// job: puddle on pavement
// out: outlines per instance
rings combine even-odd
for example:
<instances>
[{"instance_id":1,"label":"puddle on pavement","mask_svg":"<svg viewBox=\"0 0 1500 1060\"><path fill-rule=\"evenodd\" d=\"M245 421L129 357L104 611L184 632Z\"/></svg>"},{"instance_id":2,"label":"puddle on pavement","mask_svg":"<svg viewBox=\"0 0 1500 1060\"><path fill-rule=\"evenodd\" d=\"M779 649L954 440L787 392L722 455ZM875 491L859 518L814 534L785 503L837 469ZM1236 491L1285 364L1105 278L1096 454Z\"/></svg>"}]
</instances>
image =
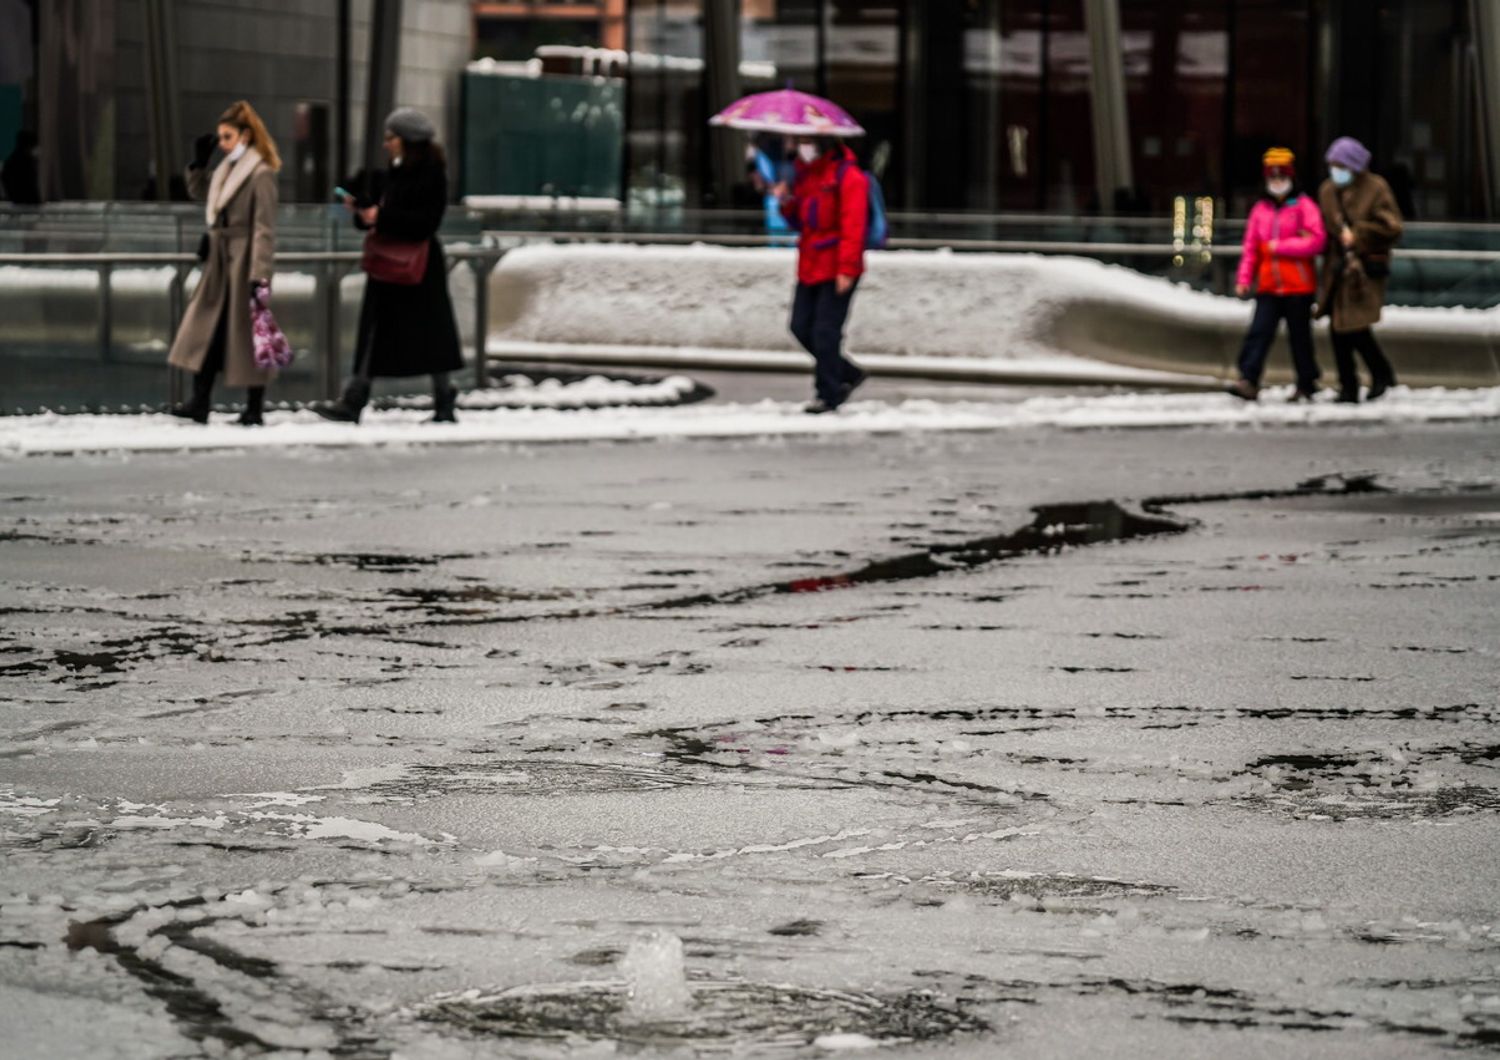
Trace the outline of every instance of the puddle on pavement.
<instances>
[{"instance_id":1,"label":"puddle on pavement","mask_svg":"<svg viewBox=\"0 0 1500 1060\"><path fill-rule=\"evenodd\" d=\"M989 1029L983 1021L922 992L889 995L808 988L782 984L698 980L688 981L691 1000L686 1013L674 1018L635 1020L628 1015L625 984L609 982L561 983L521 987L494 993L471 991L436 999L420 1010L419 1019L447 1025L477 1037L614 1042L633 1048L677 1049L688 1055L722 1055L764 1051L789 1052L814 1048L858 1048L937 1041Z\"/></svg>"},{"instance_id":2,"label":"puddle on pavement","mask_svg":"<svg viewBox=\"0 0 1500 1060\"><path fill-rule=\"evenodd\" d=\"M678 788L698 783L693 778L643 767L542 760L492 760L460 763L408 765L400 768L400 774L353 788L366 798L385 800L411 800L445 796L487 795L502 794L520 796L649 792Z\"/></svg>"},{"instance_id":3,"label":"puddle on pavement","mask_svg":"<svg viewBox=\"0 0 1500 1060\"><path fill-rule=\"evenodd\" d=\"M1032 523L1016 531L952 544L933 544L923 551L878 560L851 571L786 580L719 593L708 593L658 602L649 606L659 609L691 607L712 604L735 604L772 595L812 593L872 584L923 579L950 572L973 569L1022 555L1052 553L1067 548L1162 534L1184 533L1191 524L1162 516L1134 513L1111 501L1034 506Z\"/></svg>"},{"instance_id":4,"label":"puddle on pavement","mask_svg":"<svg viewBox=\"0 0 1500 1060\"><path fill-rule=\"evenodd\" d=\"M1260 781L1264 790L1242 794L1229 800L1243 808L1299 820L1327 821L1432 819L1500 811L1500 790L1455 774L1456 762L1469 767L1490 762L1497 754L1496 746L1483 744L1416 750L1313 752L1268 755L1248 764L1241 774Z\"/></svg>"},{"instance_id":5,"label":"puddle on pavement","mask_svg":"<svg viewBox=\"0 0 1500 1060\"><path fill-rule=\"evenodd\" d=\"M241 562L344 567L363 572L388 573L408 573L440 565L445 562L479 558L475 553L431 553L413 554L382 552L275 553L260 553L246 552L240 556Z\"/></svg>"},{"instance_id":6,"label":"puddle on pavement","mask_svg":"<svg viewBox=\"0 0 1500 1060\"><path fill-rule=\"evenodd\" d=\"M1060 873L1000 872L982 872L956 876L927 876L916 882L934 888L939 895L968 894L1049 908L1065 907L1078 900L1094 902L1103 899L1118 899L1155 896L1170 893L1174 888L1154 883ZM1083 911L1094 912L1095 908L1091 906Z\"/></svg>"}]
</instances>

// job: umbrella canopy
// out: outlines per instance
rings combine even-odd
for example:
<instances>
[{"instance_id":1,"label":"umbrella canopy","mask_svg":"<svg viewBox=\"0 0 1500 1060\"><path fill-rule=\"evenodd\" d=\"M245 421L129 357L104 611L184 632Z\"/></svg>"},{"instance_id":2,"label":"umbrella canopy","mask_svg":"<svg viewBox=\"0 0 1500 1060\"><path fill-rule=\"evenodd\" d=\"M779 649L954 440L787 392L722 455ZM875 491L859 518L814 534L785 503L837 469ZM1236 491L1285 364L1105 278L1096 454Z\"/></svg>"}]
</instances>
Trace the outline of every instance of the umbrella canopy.
<instances>
[{"instance_id":1,"label":"umbrella canopy","mask_svg":"<svg viewBox=\"0 0 1500 1060\"><path fill-rule=\"evenodd\" d=\"M788 88L754 94L738 100L710 120L710 124L751 131L762 131L794 136L823 136L852 137L864 135L865 131L845 110L828 100Z\"/></svg>"}]
</instances>

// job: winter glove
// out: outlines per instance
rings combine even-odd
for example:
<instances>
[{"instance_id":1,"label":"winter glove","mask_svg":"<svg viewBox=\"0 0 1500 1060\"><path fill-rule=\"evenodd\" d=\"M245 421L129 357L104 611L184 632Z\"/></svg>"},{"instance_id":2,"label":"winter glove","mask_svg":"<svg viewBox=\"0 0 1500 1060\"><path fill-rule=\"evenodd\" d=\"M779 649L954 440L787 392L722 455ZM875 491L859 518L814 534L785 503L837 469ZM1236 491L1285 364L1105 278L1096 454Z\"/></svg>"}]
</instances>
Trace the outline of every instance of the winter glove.
<instances>
[{"instance_id":1,"label":"winter glove","mask_svg":"<svg viewBox=\"0 0 1500 1060\"><path fill-rule=\"evenodd\" d=\"M210 132L198 136L194 141L194 157L190 167L197 169L206 167L211 157L216 141L215 133Z\"/></svg>"}]
</instances>

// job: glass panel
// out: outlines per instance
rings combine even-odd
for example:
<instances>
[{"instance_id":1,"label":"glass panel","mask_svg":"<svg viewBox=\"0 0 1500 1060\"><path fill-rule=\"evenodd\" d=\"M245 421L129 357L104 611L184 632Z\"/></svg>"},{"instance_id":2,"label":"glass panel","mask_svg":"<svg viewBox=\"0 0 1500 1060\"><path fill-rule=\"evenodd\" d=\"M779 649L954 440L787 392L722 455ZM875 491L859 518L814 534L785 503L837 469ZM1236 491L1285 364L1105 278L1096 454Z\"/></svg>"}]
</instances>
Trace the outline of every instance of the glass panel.
<instances>
[{"instance_id":1,"label":"glass panel","mask_svg":"<svg viewBox=\"0 0 1500 1060\"><path fill-rule=\"evenodd\" d=\"M1220 0L1133 0L1121 6L1122 34L1135 185L1138 191L1136 209L1159 214L1170 209L1174 195L1218 194L1223 187L1224 165L1225 86L1228 73L1228 6ZM1285 59L1278 51L1275 76L1282 76Z\"/></svg>"},{"instance_id":2,"label":"glass panel","mask_svg":"<svg viewBox=\"0 0 1500 1060\"><path fill-rule=\"evenodd\" d=\"M996 171L998 182L997 207L1004 210L1037 211L1045 206L1041 153L1047 140L1043 126L1044 56L1046 21L1043 0L998 0L992 6L999 8L999 55L993 55L987 28L971 28L966 56L971 91L981 95L987 91L985 72L993 59L1000 89L1000 121L989 146L998 156Z\"/></svg>"},{"instance_id":3,"label":"glass panel","mask_svg":"<svg viewBox=\"0 0 1500 1060\"><path fill-rule=\"evenodd\" d=\"M1043 136L1042 171L1044 209L1071 215L1097 211L1092 139L1089 50L1081 0L1047 0L1042 9L1043 96L1039 124Z\"/></svg>"},{"instance_id":4,"label":"glass panel","mask_svg":"<svg viewBox=\"0 0 1500 1060\"><path fill-rule=\"evenodd\" d=\"M769 64L767 87L783 87L789 84L797 89L817 93L820 89L818 70L818 0L742 0L741 59L747 64Z\"/></svg>"},{"instance_id":5,"label":"glass panel","mask_svg":"<svg viewBox=\"0 0 1500 1060\"><path fill-rule=\"evenodd\" d=\"M1244 218L1262 188L1260 156L1271 146L1287 146L1297 154L1300 183L1306 188L1315 189L1322 176L1321 154L1309 119L1312 88L1308 81L1313 29L1307 0L1239 0L1235 16L1233 62L1233 125L1226 178L1231 218Z\"/></svg>"},{"instance_id":6,"label":"glass panel","mask_svg":"<svg viewBox=\"0 0 1500 1060\"><path fill-rule=\"evenodd\" d=\"M629 210L651 216L659 224L671 224L686 206L701 202L702 177L709 164L705 152L708 116L704 113L702 5L698 0L659 0L632 5L629 23L631 50L627 152Z\"/></svg>"},{"instance_id":7,"label":"glass panel","mask_svg":"<svg viewBox=\"0 0 1500 1060\"><path fill-rule=\"evenodd\" d=\"M1461 103L1468 90L1464 54L1465 42L1455 28L1464 21L1461 6L1448 2L1407 0L1383 6L1380 27L1384 75L1380 82L1381 129L1387 134L1377 146L1374 167L1389 180L1404 213L1411 219L1479 216L1477 138L1464 124L1473 117Z\"/></svg>"},{"instance_id":8,"label":"glass panel","mask_svg":"<svg viewBox=\"0 0 1500 1060\"><path fill-rule=\"evenodd\" d=\"M897 0L830 0L824 6L826 23L826 81L828 97L843 106L866 129L866 136L851 143L863 163L878 174L893 203L902 202L900 166L891 164L894 151L901 145L902 120L899 112L901 56L901 8Z\"/></svg>"}]
</instances>

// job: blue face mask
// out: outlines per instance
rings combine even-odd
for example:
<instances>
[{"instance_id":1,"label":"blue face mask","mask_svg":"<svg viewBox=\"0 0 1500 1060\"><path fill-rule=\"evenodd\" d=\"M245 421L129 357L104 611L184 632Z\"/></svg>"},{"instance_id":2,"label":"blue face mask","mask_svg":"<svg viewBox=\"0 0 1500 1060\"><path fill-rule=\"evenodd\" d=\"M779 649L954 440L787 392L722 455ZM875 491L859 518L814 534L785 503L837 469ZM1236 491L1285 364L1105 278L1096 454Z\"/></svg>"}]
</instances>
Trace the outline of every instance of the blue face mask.
<instances>
[{"instance_id":1,"label":"blue face mask","mask_svg":"<svg viewBox=\"0 0 1500 1060\"><path fill-rule=\"evenodd\" d=\"M1354 173L1350 170L1346 168L1333 165L1330 169L1330 176L1335 185L1341 187L1346 187L1351 184L1354 178Z\"/></svg>"}]
</instances>

